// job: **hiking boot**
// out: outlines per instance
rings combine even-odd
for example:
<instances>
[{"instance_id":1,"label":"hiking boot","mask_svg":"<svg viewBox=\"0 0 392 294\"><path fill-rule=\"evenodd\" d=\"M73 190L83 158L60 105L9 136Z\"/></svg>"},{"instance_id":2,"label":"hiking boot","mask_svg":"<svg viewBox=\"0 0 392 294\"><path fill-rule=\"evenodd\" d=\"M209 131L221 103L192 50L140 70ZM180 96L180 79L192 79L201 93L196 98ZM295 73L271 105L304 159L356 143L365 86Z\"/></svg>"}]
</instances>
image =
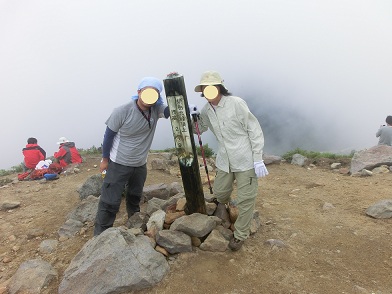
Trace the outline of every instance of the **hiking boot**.
<instances>
[{"instance_id":1,"label":"hiking boot","mask_svg":"<svg viewBox=\"0 0 392 294\"><path fill-rule=\"evenodd\" d=\"M244 242L244 240L240 240L235 238L236 237L232 237L230 241L228 247L229 245L229 248L233 251L238 251L242 246Z\"/></svg>"}]
</instances>

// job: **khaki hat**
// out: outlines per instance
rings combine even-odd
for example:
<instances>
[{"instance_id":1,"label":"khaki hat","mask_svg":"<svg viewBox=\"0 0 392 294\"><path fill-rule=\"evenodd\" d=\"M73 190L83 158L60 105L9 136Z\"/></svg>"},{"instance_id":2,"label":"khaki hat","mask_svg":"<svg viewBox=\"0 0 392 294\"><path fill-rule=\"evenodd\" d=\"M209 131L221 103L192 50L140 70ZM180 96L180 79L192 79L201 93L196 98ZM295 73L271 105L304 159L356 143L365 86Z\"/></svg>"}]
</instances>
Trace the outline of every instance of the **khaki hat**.
<instances>
[{"instance_id":1,"label":"khaki hat","mask_svg":"<svg viewBox=\"0 0 392 294\"><path fill-rule=\"evenodd\" d=\"M195 87L195 92L202 92L202 86L215 85L221 85L227 90L223 83L223 80L218 72L214 71L207 71L203 73L200 80L200 84Z\"/></svg>"}]
</instances>

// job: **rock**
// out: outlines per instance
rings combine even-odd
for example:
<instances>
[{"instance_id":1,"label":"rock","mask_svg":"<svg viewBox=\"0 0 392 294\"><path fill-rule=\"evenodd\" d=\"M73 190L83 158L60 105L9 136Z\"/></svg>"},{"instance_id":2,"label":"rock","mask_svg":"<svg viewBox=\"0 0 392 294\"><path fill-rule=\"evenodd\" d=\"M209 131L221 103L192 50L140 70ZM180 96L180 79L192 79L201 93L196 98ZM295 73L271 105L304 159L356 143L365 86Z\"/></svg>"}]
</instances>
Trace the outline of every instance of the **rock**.
<instances>
[{"instance_id":1,"label":"rock","mask_svg":"<svg viewBox=\"0 0 392 294\"><path fill-rule=\"evenodd\" d=\"M291 164L300 166L304 166L307 159L306 157L300 154L294 154L292 157L292 159Z\"/></svg>"},{"instance_id":2,"label":"rock","mask_svg":"<svg viewBox=\"0 0 392 294\"><path fill-rule=\"evenodd\" d=\"M282 157L273 155L269 155L263 154L263 160L265 164L265 165L274 164L280 164L282 160Z\"/></svg>"},{"instance_id":3,"label":"rock","mask_svg":"<svg viewBox=\"0 0 392 294\"><path fill-rule=\"evenodd\" d=\"M285 243L283 241L276 239L269 239L265 241L265 244L270 245L272 247L276 247L281 248L286 247Z\"/></svg>"},{"instance_id":4,"label":"rock","mask_svg":"<svg viewBox=\"0 0 392 294\"><path fill-rule=\"evenodd\" d=\"M382 165L382 166L374 168L372 171L373 175L374 174L389 173L390 171L389 172L389 167L385 165Z\"/></svg>"},{"instance_id":5,"label":"rock","mask_svg":"<svg viewBox=\"0 0 392 294\"><path fill-rule=\"evenodd\" d=\"M76 208L67 215L67 220L70 219L76 220L83 223L90 221L91 222L95 220L99 202L99 198L96 197L92 195L91 195L81 201Z\"/></svg>"},{"instance_id":6,"label":"rock","mask_svg":"<svg viewBox=\"0 0 392 294\"><path fill-rule=\"evenodd\" d=\"M52 267L50 263L40 259L32 259L34 260L29 260L22 263L14 275L11 279L9 286L9 293L21 293L38 294L54 280L57 279L58 275L57 271Z\"/></svg>"},{"instance_id":7,"label":"rock","mask_svg":"<svg viewBox=\"0 0 392 294\"><path fill-rule=\"evenodd\" d=\"M154 170L159 170L167 172L169 171L168 165L168 161L164 159L159 158L155 158L151 160L151 169Z\"/></svg>"},{"instance_id":8,"label":"rock","mask_svg":"<svg viewBox=\"0 0 392 294\"><path fill-rule=\"evenodd\" d=\"M179 211L184 211L186 204L186 198L181 198L177 201L176 206L176 210Z\"/></svg>"},{"instance_id":9,"label":"rock","mask_svg":"<svg viewBox=\"0 0 392 294\"><path fill-rule=\"evenodd\" d=\"M103 182L103 178L102 178L101 174L96 174L87 179L85 182L77 191L81 200L85 199L89 196L92 195L97 197L101 194L101 190Z\"/></svg>"},{"instance_id":10,"label":"rock","mask_svg":"<svg viewBox=\"0 0 392 294\"><path fill-rule=\"evenodd\" d=\"M356 152L352 158L351 162L350 173L354 174L361 171L363 169L368 169L370 170L378 166L384 165L391 166L392 164L392 147L384 145L378 145L367 149Z\"/></svg>"},{"instance_id":11,"label":"rock","mask_svg":"<svg viewBox=\"0 0 392 294\"><path fill-rule=\"evenodd\" d=\"M21 203L17 201L4 201L1 206L1 210L10 210L20 207Z\"/></svg>"},{"instance_id":12,"label":"rock","mask_svg":"<svg viewBox=\"0 0 392 294\"><path fill-rule=\"evenodd\" d=\"M162 183L158 184L157 184L146 186L143 189L143 198L146 202L153 198L157 198L161 199L166 200L170 197L170 190L169 190L167 185Z\"/></svg>"},{"instance_id":13,"label":"rock","mask_svg":"<svg viewBox=\"0 0 392 294\"><path fill-rule=\"evenodd\" d=\"M331 169L339 169L341 167L341 163L332 163L331 165Z\"/></svg>"},{"instance_id":14,"label":"rock","mask_svg":"<svg viewBox=\"0 0 392 294\"><path fill-rule=\"evenodd\" d=\"M155 249L156 251L162 254L167 257L170 255L168 251L164 248L158 245L155 247Z\"/></svg>"},{"instance_id":15,"label":"rock","mask_svg":"<svg viewBox=\"0 0 392 294\"><path fill-rule=\"evenodd\" d=\"M360 174L362 177L372 176L373 174L372 172L366 169L363 169Z\"/></svg>"},{"instance_id":16,"label":"rock","mask_svg":"<svg viewBox=\"0 0 392 294\"><path fill-rule=\"evenodd\" d=\"M136 212L128 219L126 223L126 227L130 229L132 228L134 229L138 229L144 231L147 229L148 216L146 213L140 212Z\"/></svg>"},{"instance_id":17,"label":"rock","mask_svg":"<svg viewBox=\"0 0 392 294\"><path fill-rule=\"evenodd\" d=\"M229 241L223 237L219 230L215 229L214 229L208 236L205 241L201 244L199 248L202 250L207 251L218 252L222 252L226 251Z\"/></svg>"},{"instance_id":18,"label":"rock","mask_svg":"<svg viewBox=\"0 0 392 294\"><path fill-rule=\"evenodd\" d=\"M339 171L340 174L347 175L351 172L350 171L348 168L340 168Z\"/></svg>"},{"instance_id":19,"label":"rock","mask_svg":"<svg viewBox=\"0 0 392 294\"><path fill-rule=\"evenodd\" d=\"M171 254L179 253L184 252L191 252L192 250L192 244L191 237L184 233L179 231L165 230L163 230L158 232L156 236L156 240L157 244L158 244L164 248Z\"/></svg>"},{"instance_id":20,"label":"rock","mask_svg":"<svg viewBox=\"0 0 392 294\"><path fill-rule=\"evenodd\" d=\"M333 204L325 202L322 207L322 210L329 210L335 208Z\"/></svg>"},{"instance_id":21,"label":"rock","mask_svg":"<svg viewBox=\"0 0 392 294\"><path fill-rule=\"evenodd\" d=\"M147 229L148 231L153 224L157 227L158 230L162 230L165 219L165 212L161 210L157 210L151 215L147 223Z\"/></svg>"},{"instance_id":22,"label":"rock","mask_svg":"<svg viewBox=\"0 0 392 294\"><path fill-rule=\"evenodd\" d=\"M190 236L203 237L210 233L217 225L217 223L214 217L198 213L192 213L194 214L184 216L179 218L172 223L170 230L176 230L181 231L185 233Z\"/></svg>"},{"instance_id":23,"label":"rock","mask_svg":"<svg viewBox=\"0 0 392 294\"><path fill-rule=\"evenodd\" d=\"M392 199L385 199L387 200L382 200L374 204L368 208L366 210L366 214L374 218L381 219L383 219L392 218Z\"/></svg>"},{"instance_id":24,"label":"rock","mask_svg":"<svg viewBox=\"0 0 392 294\"><path fill-rule=\"evenodd\" d=\"M227 210L226 205L222 203L218 203L217 207L213 215L216 216L222 220L222 224L225 228L229 228L231 224L230 216Z\"/></svg>"},{"instance_id":25,"label":"rock","mask_svg":"<svg viewBox=\"0 0 392 294\"><path fill-rule=\"evenodd\" d=\"M201 242L200 238L196 237L191 237L192 246L198 247L200 246L202 242Z\"/></svg>"},{"instance_id":26,"label":"rock","mask_svg":"<svg viewBox=\"0 0 392 294\"><path fill-rule=\"evenodd\" d=\"M39 247L39 251L42 253L47 253L45 254L51 253L55 250L58 244L58 241L56 240L51 240L50 239L42 241Z\"/></svg>"},{"instance_id":27,"label":"rock","mask_svg":"<svg viewBox=\"0 0 392 294\"><path fill-rule=\"evenodd\" d=\"M166 213L165 218L165 222L166 224L170 224L174 222L174 221L180 217L184 216L185 214L185 212L183 211L177 211L179 212L170 213Z\"/></svg>"},{"instance_id":28,"label":"rock","mask_svg":"<svg viewBox=\"0 0 392 294\"><path fill-rule=\"evenodd\" d=\"M64 273L64 277L60 284L58 291L59 294L72 294L76 293L93 294L124 293L151 287L160 282L170 269L165 257L151 246L148 236L134 236L127 230L120 227L118 228L109 228L99 235L89 240L74 258Z\"/></svg>"},{"instance_id":29,"label":"rock","mask_svg":"<svg viewBox=\"0 0 392 294\"><path fill-rule=\"evenodd\" d=\"M83 226L83 223L77 220L73 219L68 219L62 226L58 231L59 237L62 238L68 238L73 236L80 231L80 230Z\"/></svg>"}]
</instances>

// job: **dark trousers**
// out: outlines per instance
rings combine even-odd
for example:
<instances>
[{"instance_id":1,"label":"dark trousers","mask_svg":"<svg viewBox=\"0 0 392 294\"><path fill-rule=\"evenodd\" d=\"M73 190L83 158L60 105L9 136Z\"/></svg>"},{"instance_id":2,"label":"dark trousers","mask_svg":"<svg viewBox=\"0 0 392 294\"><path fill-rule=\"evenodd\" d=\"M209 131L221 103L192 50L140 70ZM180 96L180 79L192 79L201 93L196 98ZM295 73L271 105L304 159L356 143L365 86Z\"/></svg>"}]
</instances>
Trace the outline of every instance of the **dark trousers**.
<instances>
[{"instance_id":1,"label":"dark trousers","mask_svg":"<svg viewBox=\"0 0 392 294\"><path fill-rule=\"evenodd\" d=\"M110 162L105 176L95 221L94 236L98 235L108 228L112 227L120 207L123 192L125 187L126 208L129 217L136 212L140 211L140 203L143 191L144 184L147 176L147 169L146 164L139 167L131 167L122 165L112 162Z\"/></svg>"}]
</instances>

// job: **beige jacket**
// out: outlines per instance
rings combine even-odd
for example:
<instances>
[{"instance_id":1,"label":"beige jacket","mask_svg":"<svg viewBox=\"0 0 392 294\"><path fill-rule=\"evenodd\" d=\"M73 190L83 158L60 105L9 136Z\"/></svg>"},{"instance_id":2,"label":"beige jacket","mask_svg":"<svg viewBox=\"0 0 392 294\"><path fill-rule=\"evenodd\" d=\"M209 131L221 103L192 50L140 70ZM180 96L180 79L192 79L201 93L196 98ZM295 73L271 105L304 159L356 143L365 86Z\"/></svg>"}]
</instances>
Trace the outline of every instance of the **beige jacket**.
<instances>
[{"instance_id":1,"label":"beige jacket","mask_svg":"<svg viewBox=\"0 0 392 294\"><path fill-rule=\"evenodd\" d=\"M264 136L260 125L257 119L250 111L245 101L239 97L231 96L222 96L218 105L214 107L208 103L202 108L198 122L199 131L202 133L209 129L215 134L218 142L218 149L216 161L216 166L220 169L226 172L234 172L250 170L254 168L254 162L262 160L263 149L264 145Z\"/></svg>"}]
</instances>

